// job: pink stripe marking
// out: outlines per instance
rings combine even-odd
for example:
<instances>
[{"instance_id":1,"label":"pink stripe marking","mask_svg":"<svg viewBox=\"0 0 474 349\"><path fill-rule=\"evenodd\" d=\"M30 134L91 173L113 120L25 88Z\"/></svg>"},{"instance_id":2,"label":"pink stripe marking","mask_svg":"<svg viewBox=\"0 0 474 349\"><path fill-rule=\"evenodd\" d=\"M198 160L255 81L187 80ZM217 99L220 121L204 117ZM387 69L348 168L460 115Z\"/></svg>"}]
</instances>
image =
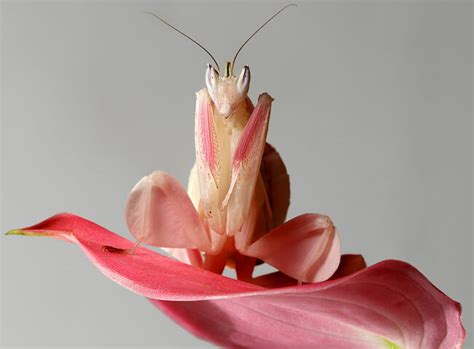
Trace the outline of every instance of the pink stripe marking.
<instances>
[{"instance_id":1,"label":"pink stripe marking","mask_svg":"<svg viewBox=\"0 0 474 349\"><path fill-rule=\"evenodd\" d=\"M201 138L202 154L204 158L205 162L209 167L214 177L216 176L218 167L218 161L216 151L216 137L212 117L212 107L210 101L206 100L200 107L200 134Z\"/></svg>"},{"instance_id":2,"label":"pink stripe marking","mask_svg":"<svg viewBox=\"0 0 474 349\"><path fill-rule=\"evenodd\" d=\"M263 144L267 122L268 124L269 111L272 99L268 94L262 94L259 98L258 102L242 134L237 147L235 151L233 163L234 168L238 167L240 163L250 156L251 152L258 151L258 148L263 147L264 143Z\"/></svg>"}]
</instances>

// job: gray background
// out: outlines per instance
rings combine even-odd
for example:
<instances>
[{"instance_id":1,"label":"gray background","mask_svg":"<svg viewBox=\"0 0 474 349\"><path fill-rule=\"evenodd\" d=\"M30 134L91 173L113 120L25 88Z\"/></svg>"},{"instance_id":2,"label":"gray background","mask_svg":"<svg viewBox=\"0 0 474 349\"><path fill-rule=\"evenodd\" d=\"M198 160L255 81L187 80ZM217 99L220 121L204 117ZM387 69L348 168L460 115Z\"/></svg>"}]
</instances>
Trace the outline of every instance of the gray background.
<instances>
[{"instance_id":1,"label":"gray background","mask_svg":"<svg viewBox=\"0 0 474 349\"><path fill-rule=\"evenodd\" d=\"M242 52L237 65L250 64L253 79L250 93L252 98L267 90L275 99L269 137L285 159L292 179L292 204L289 217L306 212L329 213L340 230L344 252L361 252L370 264L388 258L404 259L419 268L435 285L463 304L466 330L472 329L472 121L471 117L472 75L471 3L373 2L305 2L291 9L259 34ZM70 211L88 218L128 237L123 217L124 200L135 182L155 169L166 170L185 183L193 160L194 92L203 87L205 66L209 59L193 45L141 11L154 10L200 40L214 52L222 66L254 29L283 4L274 2L114 2L82 1L49 3L14 1L2 3L2 231L29 225L60 211ZM106 279L86 259L77 247L60 241L38 238L2 237L2 344L6 346L209 346L178 327L143 299Z\"/></svg>"}]
</instances>

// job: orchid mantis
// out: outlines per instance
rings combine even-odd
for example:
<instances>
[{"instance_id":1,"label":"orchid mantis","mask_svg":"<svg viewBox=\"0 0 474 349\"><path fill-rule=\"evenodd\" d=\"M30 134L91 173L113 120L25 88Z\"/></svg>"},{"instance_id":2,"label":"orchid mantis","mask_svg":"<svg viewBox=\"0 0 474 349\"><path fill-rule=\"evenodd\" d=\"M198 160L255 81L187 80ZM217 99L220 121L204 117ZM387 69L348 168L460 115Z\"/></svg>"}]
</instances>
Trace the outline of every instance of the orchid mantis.
<instances>
[{"instance_id":1,"label":"orchid mantis","mask_svg":"<svg viewBox=\"0 0 474 349\"><path fill-rule=\"evenodd\" d=\"M171 252L185 257L188 262L214 272L221 273L226 265L235 266L238 278L248 281L252 281L252 271L259 258L300 282L312 282L327 280L338 267L340 256L340 243L334 226L329 217L316 214L299 216L284 224L289 203L289 178L281 157L266 141L273 99L268 93L261 93L255 107L248 96L250 84L250 67L244 66L238 76L234 75L234 63L242 45L232 63L228 62L223 76L209 63L204 77L207 86L197 93L195 116L195 145L196 163L191 171L188 187L189 200L180 184L163 172L156 172L142 179L132 191L126 207L127 224L131 233L141 242L160 247L171 248ZM180 225L183 216L190 221ZM174 215L176 220L166 219Z\"/></svg>"}]
</instances>

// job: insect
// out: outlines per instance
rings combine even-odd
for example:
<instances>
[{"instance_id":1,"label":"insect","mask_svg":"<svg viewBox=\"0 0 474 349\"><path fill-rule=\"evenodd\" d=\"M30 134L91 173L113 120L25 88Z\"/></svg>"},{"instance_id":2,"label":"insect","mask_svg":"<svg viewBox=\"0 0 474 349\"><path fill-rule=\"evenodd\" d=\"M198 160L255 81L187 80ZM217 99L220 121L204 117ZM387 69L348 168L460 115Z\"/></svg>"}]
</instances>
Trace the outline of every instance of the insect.
<instances>
[{"instance_id":1,"label":"insect","mask_svg":"<svg viewBox=\"0 0 474 349\"><path fill-rule=\"evenodd\" d=\"M175 200L181 190L173 178L163 172L158 171L142 179L134 188L127 203L126 216L129 229L139 242L167 248L172 255L179 259L220 274L226 265L236 268L237 278L252 282L252 272L257 262L262 260L274 266L295 280L309 282L327 279L335 270L339 262L339 241L333 224L327 216L314 214L299 216L284 224L290 200L289 178L284 164L278 152L266 142L273 98L267 93L261 93L255 106L247 95L250 87L250 67L244 66L238 75L234 75L235 61L245 44L277 15L294 4L290 4L279 10L254 32L239 48L232 61L227 63L223 72L210 52L195 40L154 13L148 13L192 41L208 53L215 65L208 64L205 75L206 87L197 92L195 116L195 145L196 161L190 175L187 193L190 201L189 207L183 204L184 194ZM192 220L193 229L189 229L189 224L180 224L178 217L169 227L164 222L177 213Z\"/></svg>"}]
</instances>

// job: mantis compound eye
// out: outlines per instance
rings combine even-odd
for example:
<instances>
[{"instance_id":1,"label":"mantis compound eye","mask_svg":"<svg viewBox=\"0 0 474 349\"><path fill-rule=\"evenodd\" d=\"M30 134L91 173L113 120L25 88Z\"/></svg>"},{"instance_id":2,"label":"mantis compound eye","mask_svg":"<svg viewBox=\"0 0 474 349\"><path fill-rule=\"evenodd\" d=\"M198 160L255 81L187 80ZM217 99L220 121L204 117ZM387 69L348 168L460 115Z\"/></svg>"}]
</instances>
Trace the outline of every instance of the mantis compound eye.
<instances>
[{"instance_id":1,"label":"mantis compound eye","mask_svg":"<svg viewBox=\"0 0 474 349\"><path fill-rule=\"evenodd\" d=\"M211 96L215 95L217 90L218 76L218 72L213 68L211 64L208 64L208 66L206 72L206 84L208 91Z\"/></svg>"},{"instance_id":2,"label":"mantis compound eye","mask_svg":"<svg viewBox=\"0 0 474 349\"><path fill-rule=\"evenodd\" d=\"M237 80L237 90L240 94L245 95L248 93L250 82L250 70L248 66L244 66Z\"/></svg>"}]
</instances>

